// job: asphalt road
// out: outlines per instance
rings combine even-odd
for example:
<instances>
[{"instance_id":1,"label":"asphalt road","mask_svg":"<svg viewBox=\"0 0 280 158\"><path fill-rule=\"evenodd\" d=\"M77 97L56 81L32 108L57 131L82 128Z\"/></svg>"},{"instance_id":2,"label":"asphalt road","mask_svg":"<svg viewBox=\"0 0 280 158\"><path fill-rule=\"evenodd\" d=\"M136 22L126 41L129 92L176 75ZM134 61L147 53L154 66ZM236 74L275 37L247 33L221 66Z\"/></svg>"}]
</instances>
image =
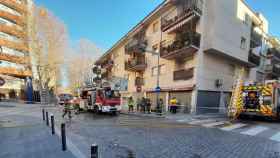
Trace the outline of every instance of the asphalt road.
<instances>
[{"instance_id":1,"label":"asphalt road","mask_svg":"<svg viewBox=\"0 0 280 158\"><path fill-rule=\"evenodd\" d=\"M107 115L97 115L89 113L83 113L79 115L74 115L71 121L61 118L62 109L55 107L45 107L49 112L54 114L56 119L56 125L59 131L60 122L66 122L68 143L71 144L69 149L75 155L79 157L88 157L90 153L90 145L94 143L99 144L99 151L102 158L183 158L241 158L279 158L280 146L278 139L279 126L277 122L255 121L248 120L244 121L238 121L232 124L225 122L222 124L218 121L210 122L211 119L199 120L195 119L191 120L175 120L171 121L165 118L141 117L126 115L121 115L116 117ZM24 105L19 104L14 107L0 107L0 116L10 117L10 114L36 117L41 119L42 115L40 106Z\"/></svg>"}]
</instances>

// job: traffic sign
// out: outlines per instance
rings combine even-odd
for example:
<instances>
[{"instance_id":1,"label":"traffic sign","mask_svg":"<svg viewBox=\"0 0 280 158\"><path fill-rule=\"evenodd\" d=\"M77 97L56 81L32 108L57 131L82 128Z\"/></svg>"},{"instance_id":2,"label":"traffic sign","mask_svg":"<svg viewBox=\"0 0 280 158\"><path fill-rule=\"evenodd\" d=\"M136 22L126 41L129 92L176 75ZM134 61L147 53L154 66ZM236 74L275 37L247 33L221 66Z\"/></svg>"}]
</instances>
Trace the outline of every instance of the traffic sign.
<instances>
[{"instance_id":1,"label":"traffic sign","mask_svg":"<svg viewBox=\"0 0 280 158\"><path fill-rule=\"evenodd\" d=\"M159 86L155 88L155 92L160 92L161 90L161 88Z\"/></svg>"},{"instance_id":2,"label":"traffic sign","mask_svg":"<svg viewBox=\"0 0 280 158\"><path fill-rule=\"evenodd\" d=\"M0 86L3 86L5 84L5 80L1 77L0 78Z\"/></svg>"}]
</instances>

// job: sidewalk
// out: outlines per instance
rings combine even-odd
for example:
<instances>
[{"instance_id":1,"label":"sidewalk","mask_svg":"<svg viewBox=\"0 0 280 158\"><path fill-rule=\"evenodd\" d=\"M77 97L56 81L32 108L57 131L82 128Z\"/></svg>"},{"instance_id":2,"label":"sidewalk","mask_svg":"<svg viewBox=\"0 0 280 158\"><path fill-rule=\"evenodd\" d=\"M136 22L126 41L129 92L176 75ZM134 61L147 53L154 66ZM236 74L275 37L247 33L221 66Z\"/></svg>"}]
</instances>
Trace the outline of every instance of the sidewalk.
<instances>
[{"instance_id":1,"label":"sidewalk","mask_svg":"<svg viewBox=\"0 0 280 158\"><path fill-rule=\"evenodd\" d=\"M61 141L57 135L51 135L50 129L37 118L33 117L25 116L8 116L10 117L0 118L0 135L1 139L0 144L0 157L11 158L74 158L73 154L68 150L64 152L61 148Z\"/></svg>"}]
</instances>

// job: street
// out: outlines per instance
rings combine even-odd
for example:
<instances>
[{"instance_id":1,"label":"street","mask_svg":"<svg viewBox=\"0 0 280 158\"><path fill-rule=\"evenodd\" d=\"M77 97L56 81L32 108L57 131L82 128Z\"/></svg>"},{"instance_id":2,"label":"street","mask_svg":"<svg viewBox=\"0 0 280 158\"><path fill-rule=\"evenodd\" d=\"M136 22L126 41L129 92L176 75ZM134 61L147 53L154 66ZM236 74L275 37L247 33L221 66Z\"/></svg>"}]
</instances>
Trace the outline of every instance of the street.
<instances>
[{"instance_id":1,"label":"street","mask_svg":"<svg viewBox=\"0 0 280 158\"><path fill-rule=\"evenodd\" d=\"M199 119L194 117L186 119L177 120L161 117L147 117L122 114L118 116L102 115L97 115L89 113L82 113L73 117L71 121L66 118L61 117L62 108L50 106L43 107L50 113L54 113L56 124L57 134L61 123L66 121L66 127L68 150L65 154L78 157L89 157L90 153L90 145L94 143L98 144L101 157L109 158L120 157L154 158L158 157L167 158L177 157L202 158L221 158L225 157L240 158L252 158L256 157L265 158L275 158L280 157L279 134L279 127L277 122L254 121L238 121L231 124L224 120L212 119ZM42 105L34 105L7 103L1 103L0 110L0 133L2 138L1 145L1 149L6 149L5 144L9 143L17 149L0 150L0 157L26 157L26 155L33 155L33 157L44 157L43 154L34 154L35 150L25 150L29 147L35 146L41 143L46 144L51 141L57 142L53 148L46 147L44 154L56 147L52 157L63 157L59 152L61 148L59 140L46 139L29 136L24 138L30 143L26 146L19 146L20 138L12 141L5 137L7 132L11 131L16 128L22 129L28 126L34 127L39 126L51 135L51 131L42 120ZM25 151L25 155L14 156L13 151ZM45 149L42 146L41 151Z\"/></svg>"}]
</instances>

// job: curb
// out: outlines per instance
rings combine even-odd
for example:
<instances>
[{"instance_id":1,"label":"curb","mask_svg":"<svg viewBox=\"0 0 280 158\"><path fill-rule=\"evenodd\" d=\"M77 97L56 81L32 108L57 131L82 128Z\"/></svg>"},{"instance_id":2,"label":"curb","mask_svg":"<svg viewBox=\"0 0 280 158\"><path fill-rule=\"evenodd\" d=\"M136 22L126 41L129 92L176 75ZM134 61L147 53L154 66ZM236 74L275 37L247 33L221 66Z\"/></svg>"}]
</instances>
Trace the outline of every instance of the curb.
<instances>
[{"instance_id":1,"label":"curb","mask_svg":"<svg viewBox=\"0 0 280 158\"><path fill-rule=\"evenodd\" d=\"M132 116L143 117L159 118L166 118L166 116L164 115L159 116L154 114L138 114L134 113L120 112L120 114Z\"/></svg>"}]
</instances>

